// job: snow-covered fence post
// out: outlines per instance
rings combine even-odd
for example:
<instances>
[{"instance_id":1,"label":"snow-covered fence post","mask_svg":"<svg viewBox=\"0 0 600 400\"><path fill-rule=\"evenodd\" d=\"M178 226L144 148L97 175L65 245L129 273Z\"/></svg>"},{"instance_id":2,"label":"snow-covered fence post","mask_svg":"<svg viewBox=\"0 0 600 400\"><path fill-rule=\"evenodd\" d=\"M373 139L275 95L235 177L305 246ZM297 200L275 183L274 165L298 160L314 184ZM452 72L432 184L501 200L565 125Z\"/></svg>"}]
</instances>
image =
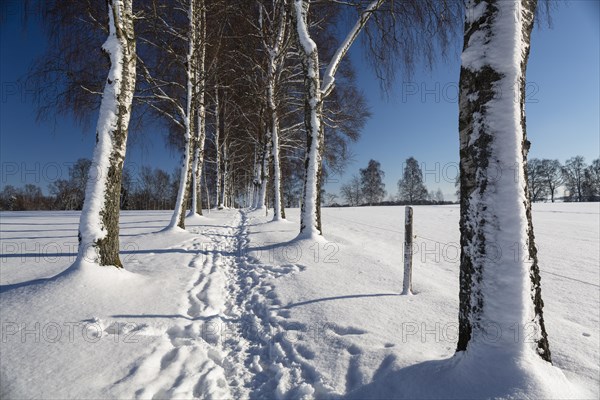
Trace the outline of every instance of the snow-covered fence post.
<instances>
[{"instance_id":1,"label":"snow-covered fence post","mask_svg":"<svg viewBox=\"0 0 600 400\"><path fill-rule=\"evenodd\" d=\"M403 288L402 295L408 295L412 294L412 253L413 211L412 207L406 205L405 210L405 229L404 252L404 269Z\"/></svg>"}]
</instances>

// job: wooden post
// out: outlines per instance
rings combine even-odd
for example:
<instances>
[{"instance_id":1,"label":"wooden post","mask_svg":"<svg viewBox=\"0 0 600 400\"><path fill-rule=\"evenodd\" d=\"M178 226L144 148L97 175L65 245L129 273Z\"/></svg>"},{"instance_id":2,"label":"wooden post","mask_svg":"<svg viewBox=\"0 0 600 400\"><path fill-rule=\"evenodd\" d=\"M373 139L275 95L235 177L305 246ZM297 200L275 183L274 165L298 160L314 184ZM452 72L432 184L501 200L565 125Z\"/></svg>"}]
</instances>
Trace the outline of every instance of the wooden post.
<instances>
[{"instance_id":1,"label":"wooden post","mask_svg":"<svg viewBox=\"0 0 600 400\"><path fill-rule=\"evenodd\" d=\"M405 229L404 252L404 271L403 288L402 295L412 295L412 252L413 222L413 209L409 206L405 206Z\"/></svg>"}]
</instances>

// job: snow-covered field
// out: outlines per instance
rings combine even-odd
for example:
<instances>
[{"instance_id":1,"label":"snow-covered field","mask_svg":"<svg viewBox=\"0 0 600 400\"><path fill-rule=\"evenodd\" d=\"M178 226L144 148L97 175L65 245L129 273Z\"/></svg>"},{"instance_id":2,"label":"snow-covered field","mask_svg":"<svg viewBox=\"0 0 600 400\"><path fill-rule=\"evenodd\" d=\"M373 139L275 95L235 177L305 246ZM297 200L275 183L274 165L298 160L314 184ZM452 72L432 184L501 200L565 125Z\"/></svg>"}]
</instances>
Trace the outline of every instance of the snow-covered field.
<instances>
[{"instance_id":1,"label":"snow-covered field","mask_svg":"<svg viewBox=\"0 0 600 400\"><path fill-rule=\"evenodd\" d=\"M102 268L67 270L76 256L78 212L0 212L1 263L0 268L1 334L0 398L189 398L414 397L421 393L438 393L437 397L454 397L468 393L472 398L491 393L502 395L503 387L515 382L496 382L494 391L473 381L471 388L415 388L402 392L416 365L432 360L448 359L453 355L457 337L459 241L457 206L423 206L414 208L415 247L413 280L414 296L402 296L403 207L325 208L323 218L325 241L296 241L298 210L287 210L289 222L268 223L263 213L234 210L214 211L200 219L188 221L188 232L157 233L169 223L170 212L123 212L121 222L122 258L126 271ZM554 364L591 399L599 396L600 244L600 204L535 204L533 216L540 260L545 317ZM528 333L517 330L503 333L525 341ZM493 370L501 367L489 364L479 368ZM530 395L542 393L531 387Z\"/></svg>"}]
</instances>

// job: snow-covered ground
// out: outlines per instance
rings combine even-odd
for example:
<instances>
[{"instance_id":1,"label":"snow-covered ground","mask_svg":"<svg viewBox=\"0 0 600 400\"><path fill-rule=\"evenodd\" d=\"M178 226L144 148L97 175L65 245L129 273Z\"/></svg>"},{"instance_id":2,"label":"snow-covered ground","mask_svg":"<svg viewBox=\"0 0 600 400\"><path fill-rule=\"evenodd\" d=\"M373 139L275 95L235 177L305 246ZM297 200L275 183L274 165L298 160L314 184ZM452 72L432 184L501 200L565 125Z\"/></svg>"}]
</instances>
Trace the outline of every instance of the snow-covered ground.
<instances>
[{"instance_id":1,"label":"snow-covered ground","mask_svg":"<svg viewBox=\"0 0 600 400\"><path fill-rule=\"evenodd\" d=\"M489 377L502 376L507 380L490 383L473 382L471 388L446 386L453 379L440 380L437 387L414 387L416 373L443 369L426 361L449 359L454 353L457 338L459 239L457 206L415 206L414 296L402 296L403 207L323 208L324 241L296 241L298 210L286 210L289 221L270 223L263 213L234 210L213 211L204 218L188 221L188 232L157 233L169 223L170 212L123 212L121 225L123 270L97 268L67 269L76 260L78 212L1 212L0 316L2 332L0 364L0 398L257 398L414 397L420 394L436 397L507 395L502 388L515 384L515 376L489 373ZM545 317L554 364L591 399L599 396L600 244L600 204L535 204L534 222L540 260ZM522 394L533 396L541 392L526 380L520 384L531 389ZM523 341L528 332L503 332ZM492 371L501 365L483 364L477 368ZM547 369L549 381L561 373Z\"/></svg>"}]
</instances>

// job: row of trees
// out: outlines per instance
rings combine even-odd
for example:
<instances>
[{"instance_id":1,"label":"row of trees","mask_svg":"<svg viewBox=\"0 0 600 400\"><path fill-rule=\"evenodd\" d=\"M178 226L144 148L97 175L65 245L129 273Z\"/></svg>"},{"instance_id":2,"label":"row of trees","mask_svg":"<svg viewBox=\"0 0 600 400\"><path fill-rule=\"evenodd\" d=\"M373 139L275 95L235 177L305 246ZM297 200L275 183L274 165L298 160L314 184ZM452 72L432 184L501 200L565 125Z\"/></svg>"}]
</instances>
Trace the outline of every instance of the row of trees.
<instances>
[{"instance_id":1,"label":"row of trees","mask_svg":"<svg viewBox=\"0 0 600 400\"><path fill-rule=\"evenodd\" d=\"M350 182L341 186L340 193L345 200L349 205L354 206L364 203L371 205L380 203L386 195L385 184L383 183L384 173L379 162L374 160L370 160L367 167L359 170L360 176L353 176Z\"/></svg>"},{"instance_id":2,"label":"row of trees","mask_svg":"<svg viewBox=\"0 0 600 400\"><path fill-rule=\"evenodd\" d=\"M59 43L50 47L50 66L41 70L56 73L56 79L41 79L64 89L67 108L85 109L87 97L96 109L101 92L96 148L92 163L100 173L96 179L88 179L80 226L80 257L99 265L122 266L118 256L118 224L121 180L130 118L146 113L166 123L183 153L177 200L170 228L183 227L185 207L191 197L191 211L196 213L200 187L210 109L215 150L216 196L223 207L228 199L251 190L254 207L264 208L269 185L273 187L275 218L284 218L278 192L282 184L280 168L287 148L284 132L296 146L291 156L304 162L300 237L320 236L321 185L328 168L334 168L347 138L358 132L352 118L340 119L339 115L365 116L354 111L361 94L351 86L342 89L343 77L351 81L352 73L343 74L345 55L362 30L373 66L381 76L392 77L397 63L410 64L422 54L428 59L443 49L458 27L464 26L459 105L461 236L458 352L462 355L455 366L480 358L509 360L515 371L521 371L522 360L537 357L550 362L551 355L544 323L540 279L526 175L528 148L525 121L525 77L537 1L471 0L397 0L352 1L268 0L233 2L214 0L138 0L134 9L131 0L107 0L107 8L95 1L70 2L47 0L47 19ZM509 332L513 326L532 326L536 334L530 344L496 332ZM517 161L518 179L505 173L499 180L491 180L492 168L513 169ZM109 56L106 70L98 68L100 36L108 37L102 49ZM342 21L355 21L341 41L336 34ZM527 257L512 257L514 247L527 249ZM108 79L88 79L108 70ZM502 255L496 259L487 253L500 248ZM481 337L499 337L492 345ZM61 60L59 68L52 68L52 60Z\"/></svg>"},{"instance_id":3,"label":"row of trees","mask_svg":"<svg viewBox=\"0 0 600 400\"><path fill-rule=\"evenodd\" d=\"M563 166L558 160L531 158L527 163L527 177L530 195L533 202L548 201L554 202L559 188L564 188L565 193L560 199L567 202L600 201L600 159L595 159L589 166L585 162L584 157L576 156L567 160ZM385 174L381 169L380 163L371 159L366 169L360 169L360 176L353 176L350 181L340 186L340 193L346 204L351 206L381 204L386 196L385 185L383 181ZM434 192L428 190L425 184L422 170L418 162L413 156L405 161L403 172L403 176L398 182L398 193L397 198L385 202L385 204L444 204L444 196L440 189ZM457 196L460 196L459 180L456 180Z\"/></svg>"},{"instance_id":4,"label":"row of trees","mask_svg":"<svg viewBox=\"0 0 600 400\"><path fill-rule=\"evenodd\" d=\"M23 187L16 187L7 184L0 192L0 210L16 211L35 210L82 210L86 186L92 161L88 159L82 158L73 163L69 168L67 179L57 179L48 185L48 195L44 194L40 186L33 184L27 184ZM144 166L140 168L124 168L120 196L120 209L125 210L173 210L179 189L180 169L175 169L171 174L159 168ZM301 187L291 184L284 184L282 188L282 202L287 207L298 207L301 197ZM202 179L201 184L202 192L206 194L200 200L204 209L217 206L214 185L209 179ZM236 207L249 205L247 196L231 197L229 204Z\"/></svg>"},{"instance_id":5,"label":"row of trees","mask_svg":"<svg viewBox=\"0 0 600 400\"><path fill-rule=\"evenodd\" d=\"M573 201L577 202L588 201L600 201L600 159L596 159L588 166L582 156L576 156L567 160L563 166L558 160L532 158L528 161L527 172L530 193L532 201L545 201L549 199L553 202L555 201L555 196L559 187L565 187L565 192L564 201Z\"/></svg>"},{"instance_id":6,"label":"row of trees","mask_svg":"<svg viewBox=\"0 0 600 400\"><path fill-rule=\"evenodd\" d=\"M532 201L537 202L550 200L554 203L559 186L565 188L565 195L559 198L566 202L600 201L600 159L594 160L590 165L586 165L583 156L569 158L563 166L558 160L532 158L527 163L527 175ZM422 169L415 157L409 157L404 164L403 178L398 181L398 193L395 199L385 199L387 193L383 181L385 174L378 161L370 160L367 167L359 170L359 176L355 175L349 181L340 187L340 194L346 204L352 206L382 204L447 204L441 189L428 191L425 184ZM29 183L20 189L8 184L0 193L0 210L81 210L84 199L84 193L91 164L90 159L79 159L69 167L69 179L58 179L49 185L49 196L44 195L40 187ZM179 169L170 174L161 169L144 166L136 173L124 167L121 194L121 210L163 210L174 209L179 183ZM288 207L295 207L300 204L301 188L285 183L281 188L282 204ZM204 209L216 204L216 198L210 195L215 192L212 182L202 179L200 185L206 195L199 199ZM233 197L228 204L235 206L246 206L249 204L238 201L245 199ZM329 195L329 205L336 204L337 195ZM298 179L289 179L291 183Z\"/></svg>"},{"instance_id":7,"label":"row of trees","mask_svg":"<svg viewBox=\"0 0 600 400\"><path fill-rule=\"evenodd\" d=\"M182 153L173 217L167 229L184 228L186 212L202 213L203 182L208 182L210 202L223 208L240 202L261 210L271 203L274 220L285 218L283 189L301 194L300 236L311 237L321 234L320 212L323 180L328 173L341 171L346 163L348 141L356 140L369 114L362 93L355 87L353 68L345 56L363 29L366 33L365 48L379 77L392 77L400 64L410 67L421 55L431 62L438 50L444 49L460 24L462 9L461 1L346 1L268 0L233 2L218 0L123 0L68 2L52 0L43 3L43 21L51 40L47 53L31 71L39 88L47 87L51 97L42 92L40 98L48 101L40 106L40 111L71 113L80 119L90 118L99 107L96 148L92 160L96 178L88 179L79 234L88 259L103 265L121 265L118 256L118 214L129 126L145 131L147 126L165 126L169 144Z\"/></svg>"},{"instance_id":8,"label":"row of trees","mask_svg":"<svg viewBox=\"0 0 600 400\"><path fill-rule=\"evenodd\" d=\"M11 185L6 185L0 193L0 210L10 210L14 211L31 210L80 210L83 206L84 198L91 162L89 159L82 158L69 166L68 175L68 179L57 179L48 185L49 196L44 195L42 190L39 186L32 184L27 184L22 188L16 188Z\"/></svg>"},{"instance_id":9,"label":"row of trees","mask_svg":"<svg viewBox=\"0 0 600 400\"><path fill-rule=\"evenodd\" d=\"M22 211L27 210L81 210L84 203L85 189L91 164L90 159L79 159L69 170L69 179L59 179L51 183L48 187L49 195L44 195L42 190L38 185L28 184L20 189L8 184L0 193L0 210ZM153 169L149 167L142 167L136 177L126 167L124 170L120 198L120 208L124 210L162 210L173 209L176 197L179 177L177 172L170 174L161 169Z\"/></svg>"},{"instance_id":10,"label":"row of trees","mask_svg":"<svg viewBox=\"0 0 600 400\"><path fill-rule=\"evenodd\" d=\"M360 176L353 176L350 181L344 184L340 188L340 194L348 205L352 206L365 205L382 204L386 195L385 185L383 181L385 174L379 162L374 160L370 160L366 169L360 169ZM409 157L404 164L403 176L398 182L398 192L397 199L384 202L387 204L444 204L444 197L442 191L438 187L437 191L428 191L424 183L423 174L422 170L417 160L413 157Z\"/></svg>"}]
</instances>

